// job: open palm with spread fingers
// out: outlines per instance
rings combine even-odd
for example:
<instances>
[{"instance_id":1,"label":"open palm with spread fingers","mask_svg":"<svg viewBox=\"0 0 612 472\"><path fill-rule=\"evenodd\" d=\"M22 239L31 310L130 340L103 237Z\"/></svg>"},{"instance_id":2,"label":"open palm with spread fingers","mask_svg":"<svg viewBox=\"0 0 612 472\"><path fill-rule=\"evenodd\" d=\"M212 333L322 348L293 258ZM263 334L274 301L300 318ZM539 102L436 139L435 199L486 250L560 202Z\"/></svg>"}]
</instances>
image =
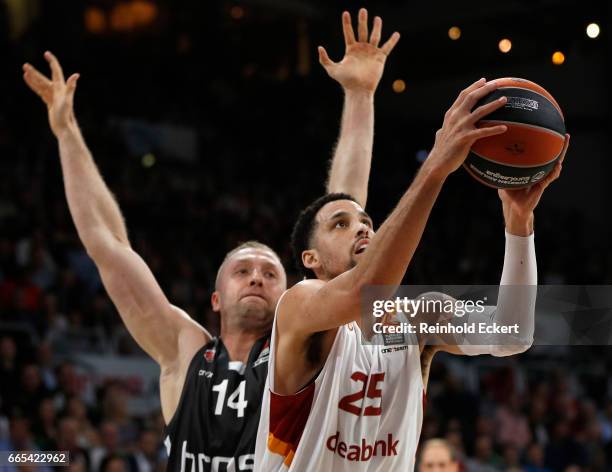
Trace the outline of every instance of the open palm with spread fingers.
<instances>
[{"instance_id":1,"label":"open palm with spread fingers","mask_svg":"<svg viewBox=\"0 0 612 472\"><path fill-rule=\"evenodd\" d=\"M53 132L57 137L64 130L75 123L73 108L73 100L79 74L72 74L66 82L61 66L56 58L51 52L47 51L44 56L51 68L51 80L31 65L27 63L23 65L24 79L28 86L37 94L38 94L47 106L50 125Z\"/></svg>"},{"instance_id":2,"label":"open palm with spread fingers","mask_svg":"<svg viewBox=\"0 0 612 472\"><path fill-rule=\"evenodd\" d=\"M330 76L341 84L345 90L361 90L369 92L374 92L382 76L387 57L391 52L399 40L400 35L395 31L383 45L379 47L382 30L382 18L375 16L372 31L368 36L368 14L366 9L361 8L358 15L358 35L356 39L351 22L351 15L345 11L342 16L342 20L345 43L345 55L340 62L333 62L329 57L326 51L321 45L318 49L320 62Z\"/></svg>"}]
</instances>

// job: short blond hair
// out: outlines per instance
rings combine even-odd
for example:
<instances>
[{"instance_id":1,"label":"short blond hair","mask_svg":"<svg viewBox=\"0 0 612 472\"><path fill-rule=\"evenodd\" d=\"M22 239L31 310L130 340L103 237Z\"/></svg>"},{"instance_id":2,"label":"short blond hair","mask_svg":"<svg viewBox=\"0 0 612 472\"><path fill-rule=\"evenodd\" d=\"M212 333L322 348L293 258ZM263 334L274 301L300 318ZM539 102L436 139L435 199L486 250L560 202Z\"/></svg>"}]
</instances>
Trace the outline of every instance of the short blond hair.
<instances>
[{"instance_id":1,"label":"short blond hair","mask_svg":"<svg viewBox=\"0 0 612 472\"><path fill-rule=\"evenodd\" d=\"M267 251L272 253L277 259L282 267L282 263L280 258L276 252L272 248L265 244L255 240L251 240L241 243L236 247L228 252L220 265L216 275L215 284L215 290L218 288L220 276L222 270L227 261L235 254L240 251L244 249L258 249Z\"/></svg>"}]
</instances>

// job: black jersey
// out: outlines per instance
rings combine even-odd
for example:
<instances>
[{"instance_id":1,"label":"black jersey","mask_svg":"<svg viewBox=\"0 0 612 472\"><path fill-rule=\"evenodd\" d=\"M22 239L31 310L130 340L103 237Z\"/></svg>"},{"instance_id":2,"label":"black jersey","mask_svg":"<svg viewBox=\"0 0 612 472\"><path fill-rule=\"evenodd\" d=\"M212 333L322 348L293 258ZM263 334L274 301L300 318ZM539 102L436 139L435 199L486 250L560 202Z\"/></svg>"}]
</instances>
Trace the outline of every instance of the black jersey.
<instances>
[{"instance_id":1,"label":"black jersey","mask_svg":"<svg viewBox=\"0 0 612 472\"><path fill-rule=\"evenodd\" d=\"M178 408L166 429L166 447L169 451L168 471L202 472L206 471L217 472L253 470L255 445L262 401L268 366L270 337L266 335L255 343L250 352L247 363L240 369L239 363L230 363L229 355L221 339L215 338L198 351L190 363Z\"/></svg>"}]
</instances>

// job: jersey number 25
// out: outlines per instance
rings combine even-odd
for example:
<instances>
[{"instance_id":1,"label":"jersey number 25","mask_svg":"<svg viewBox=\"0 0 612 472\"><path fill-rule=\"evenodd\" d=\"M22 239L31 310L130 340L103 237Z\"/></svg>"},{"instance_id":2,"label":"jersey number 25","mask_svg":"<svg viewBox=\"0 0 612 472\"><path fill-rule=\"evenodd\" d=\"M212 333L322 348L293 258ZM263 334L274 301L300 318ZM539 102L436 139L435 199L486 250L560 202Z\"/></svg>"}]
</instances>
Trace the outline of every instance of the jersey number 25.
<instances>
[{"instance_id":1,"label":"jersey number 25","mask_svg":"<svg viewBox=\"0 0 612 472\"><path fill-rule=\"evenodd\" d=\"M357 371L352 374L350 378L354 381L362 384L362 388L356 392L345 396L339 402L339 408L350 413L360 416L377 416L381 415L382 390L377 385L384 380L385 373L374 373L369 376L362 372ZM364 404L364 397L372 400L371 404L363 408Z\"/></svg>"}]
</instances>

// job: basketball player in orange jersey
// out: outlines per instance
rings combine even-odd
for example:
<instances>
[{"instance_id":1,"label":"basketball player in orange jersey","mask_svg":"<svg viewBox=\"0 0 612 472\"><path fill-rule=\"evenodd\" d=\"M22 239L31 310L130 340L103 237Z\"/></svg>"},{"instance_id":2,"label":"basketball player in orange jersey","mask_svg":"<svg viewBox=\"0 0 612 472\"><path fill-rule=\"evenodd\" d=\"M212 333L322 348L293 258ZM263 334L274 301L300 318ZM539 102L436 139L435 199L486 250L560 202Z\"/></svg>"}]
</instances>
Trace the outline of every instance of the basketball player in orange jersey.
<instances>
[{"instance_id":1,"label":"basketball player in orange jersey","mask_svg":"<svg viewBox=\"0 0 612 472\"><path fill-rule=\"evenodd\" d=\"M76 73L65 80L58 60L48 51L44 56L51 66L51 81L29 64L24 65L24 80L47 104L51 128L58 140L66 194L70 210L81 241L99 269L103 282L123 321L136 341L160 366L160 392L163 416L168 426L169 470L253 470L253 455L262 394L267 372L269 335L277 299L286 288L286 275L277 254L262 243L250 242L229 251L219 269L212 299L213 308L221 316L221 337L213 339L205 329L167 299L146 264L130 246L125 224L118 206L99 173L81 134L74 115L73 102L78 77ZM332 63L323 48L319 48L320 60L330 76L343 85L345 100L340 136L332 163L327 188L331 192L350 192L365 206L373 141L374 93L382 75L386 58L400 37L396 32L380 49L381 19L375 18L372 39L347 44L345 58L339 63ZM359 30L367 28L367 13L363 9L359 16ZM352 22L348 13L343 14L344 35Z\"/></svg>"},{"instance_id":2,"label":"basketball player in orange jersey","mask_svg":"<svg viewBox=\"0 0 612 472\"><path fill-rule=\"evenodd\" d=\"M365 288L372 285L398 286L417 247L431 210L448 176L462 165L474 141L504 133L505 125L477 128L476 123L486 115L506 104L506 97L474 109L477 101L499 86L481 79L463 91L446 114L430 154L394 210L375 235L371 220L360 203L348 194L330 194L316 200L301 213L294 228L292 243L296 262L307 278L284 293L278 304L272 335L269 372L257 440L255 466L259 471L367 471L412 470L422 422L425 383L421 369L421 354L430 343L438 342L435 335L409 334L390 347L362 343L362 333L369 333L369 319L363 318L360 305ZM506 229L506 250L500 286L535 287L537 280L533 227L533 212L547 186L558 177L569 140L567 135L565 145L555 169L545 180L525 190L499 190ZM436 344L435 349L466 355L487 354L504 356L522 352L532 344L535 296L508 297L501 287L497 307L490 307L480 320L509 326L517 322L522 330L502 343Z\"/></svg>"}]
</instances>

